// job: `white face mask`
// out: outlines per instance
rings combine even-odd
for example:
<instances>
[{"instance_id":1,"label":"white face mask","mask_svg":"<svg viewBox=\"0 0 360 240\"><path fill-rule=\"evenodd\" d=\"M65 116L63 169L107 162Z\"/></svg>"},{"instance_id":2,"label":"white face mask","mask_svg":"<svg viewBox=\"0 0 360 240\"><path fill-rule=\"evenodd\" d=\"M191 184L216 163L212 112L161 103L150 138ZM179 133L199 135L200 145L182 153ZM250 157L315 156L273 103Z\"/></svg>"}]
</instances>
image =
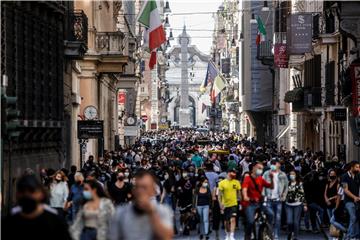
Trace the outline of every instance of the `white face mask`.
<instances>
[{"instance_id":1,"label":"white face mask","mask_svg":"<svg viewBox=\"0 0 360 240\"><path fill-rule=\"evenodd\" d=\"M165 174L167 175L164 175L164 178L165 180L169 179L169 175Z\"/></svg>"},{"instance_id":2,"label":"white face mask","mask_svg":"<svg viewBox=\"0 0 360 240\"><path fill-rule=\"evenodd\" d=\"M126 177L130 176L129 175L129 172L125 172L124 175Z\"/></svg>"}]
</instances>

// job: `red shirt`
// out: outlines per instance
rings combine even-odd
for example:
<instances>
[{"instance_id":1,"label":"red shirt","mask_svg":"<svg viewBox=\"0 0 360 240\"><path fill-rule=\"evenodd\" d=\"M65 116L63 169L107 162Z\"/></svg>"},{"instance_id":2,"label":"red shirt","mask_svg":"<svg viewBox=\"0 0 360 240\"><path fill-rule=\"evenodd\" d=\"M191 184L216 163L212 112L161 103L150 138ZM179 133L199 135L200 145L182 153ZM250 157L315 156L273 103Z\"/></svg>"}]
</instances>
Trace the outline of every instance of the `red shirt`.
<instances>
[{"instance_id":1,"label":"red shirt","mask_svg":"<svg viewBox=\"0 0 360 240\"><path fill-rule=\"evenodd\" d=\"M255 182L257 186L257 188L255 188L254 182L251 178L250 176L246 176L242 184L242 188L244 189L245 187L247 190L247 194L250 199L250 201L254 201L258 202L261 201L262 197L262 192L264 187L269 188L271 187L271 183L269 183L265 180L264 180L262 176L257 177L255 180Z\"/></svg>"}]
</instances>

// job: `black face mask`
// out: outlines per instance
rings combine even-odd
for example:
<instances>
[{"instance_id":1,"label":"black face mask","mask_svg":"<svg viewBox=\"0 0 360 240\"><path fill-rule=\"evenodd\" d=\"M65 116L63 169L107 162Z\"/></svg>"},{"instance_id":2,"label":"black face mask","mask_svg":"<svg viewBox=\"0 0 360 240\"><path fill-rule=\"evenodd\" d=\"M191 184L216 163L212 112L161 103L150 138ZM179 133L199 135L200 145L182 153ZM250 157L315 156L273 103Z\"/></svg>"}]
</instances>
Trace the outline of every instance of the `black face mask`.
<instances>
[{"instance_id":1,"label":"black face mask","mask_svg":"<svg viewBox=\"0 0 360 240\"><path fill-rule=\"evenodd\" d=\"M119 176L116 178L120 181L123 181L124 180L124 176Z\"/></svg>"},{"instance_id":2,"label":"black face mask","mask_svg":"<svg viewBox=\"0 0 360 240\"><path fill-rule=\"evenodd\" d=\"M22 213L23 212L26 214L32 213L37 207L38 204L36 200L30 197L24 196L25 197L21 197L18 202L19 205L22 209Z\"/></svg>"},{"instance_id":3,"label":"black face mask","mask_svg":"<svg viewBox=\"0 0 360 240\"><path fill-rule=\"evenodd\" d=\"M81 185L81 181L76 181L76 184Z\"/></svg>"},{"instance_id":4,"label":"black face mask","mask_svg":"<svg viewBox=\"0 0 360 240\"><path fill-rule=\"evenodd\" d=\"M330 180L334 180L338 177L334 176L330 176L330 178L329 176Z\"/></svg>"}]
</instances>

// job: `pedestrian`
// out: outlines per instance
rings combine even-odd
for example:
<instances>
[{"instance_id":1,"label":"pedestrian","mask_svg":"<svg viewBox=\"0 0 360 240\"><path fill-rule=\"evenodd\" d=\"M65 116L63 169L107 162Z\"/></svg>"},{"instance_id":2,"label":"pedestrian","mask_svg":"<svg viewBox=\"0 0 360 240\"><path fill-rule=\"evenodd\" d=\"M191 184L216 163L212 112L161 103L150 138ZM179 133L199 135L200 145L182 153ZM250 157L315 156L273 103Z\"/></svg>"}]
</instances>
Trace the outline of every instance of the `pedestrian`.
<instances>
[{"instance_id":1,"label":"pedestrian","mask_svg":"<svg viewBox=\"0 0 360 240\"><path fill-rule=\"evenodd\" d=\"M210 190L208 181L206 177L202 176L199 181L198 186L195 190L194 197L194 202L193 206L195 207L198 215L199 215L200 219L200 240L205 236L205 239L208 240L209 238L209 211L212 197L211 194L211 190Z\"/></svg>"},{"instance_id":2,"label":"pedestrian","mask_svg":"<svg viewBox=\"0 0 360 240\"><path fill-rule=\"evenodd\" d=\"M67 180L68 180L63 171L57 171L52 177L52 181L49 187L50 191L50 206L56 209L60 217L65 217L65 214L64 209L67 198L68 198L69 190L67 182Z\"/></svg>"},{"instance_id":3,"label":"pedestrian","mask_svg":"<svg viewBox=\"0 0 360 240\"><path fill-rule=\"evenodd\" d=\"M149 240L153 239L166 240L172 239L173 235L173 214L171 210L168 206L159 204L157 203L155 198L156 190L156 182L155 177L151 172L144 170L139 170L135 176L135 182L133 194L134 200L129 204L118 207L111 223L108 240Z\"/></svg>"},{"instance_id":4,"label":"pedestrian","mask_svg":"<svg viewBox=\"0 0 360 240\"><path fill-rule=\"evenodd\" d=\"M74 221L77 214L83 202L83 189L84 177L82 173L80 172L76 172L74 176L74 179L75 183L71 186L70 190L65 206L64 210L70 210L70 222Z\"/></svg>"},{"instance_id":5,"label":"pedestrian","mask_svg":"<svg viewBox=\"0 0 360 240\"><path fill-rule=\"evenodd\" d=\"M108 192L115 206L121 205L126 203L131 200L132 194L132 187L131 183L123 181L125 180L125 176L123 172L118 172L116 181L108 184Z\"/></svg>"},{"instance_id":6,"label":"pedestrian","mask_svg":"<svg viewBox=\"0 0 360 240\"><path fill-rule=\"evenodd\" d=\"M80 209L72 226L71 227L71 233L74 240L106 240L110 221L114 212L114 207L110 199L108 199L101 185L97 181L93 180L87 180L84 184L83 196L86 202L82 208Z\"/></svg>"},{"instance_id":7,"label":"pedestrian","mask_svg":"<svg viewBox=\"0 0 360 240\"><path fill-rule=\"evenodd\" d=\"M273 189L265 188L264 193L265 198L266 196L267 206L270 208L274 215L274 240L279 239L280 234L281 222L283 203L285 201L288 189L288 177L284 172L280 170L281 165L278 159L272 159L271 162L270 169L264 173L263 177L267 182L271 182L270 175L271 173L273 177L273 185L274 185Z\"/></svg>"},{"instance_id":8,"label":"pedestrian","mask_svg":"<svg viewBox=\"0 0 360 240\"><path fill-rule=\"evenodd\" d=\"M360 170L360 163L356 161L350 162L350 169L343 175L341 180L344 191L344 199L345 207L349 215L349 222L347 234L348 238L352 239L356 239L360 238L359 227L359 218L358 213L360 198L359 196L360 180L359 174Z\"/></svg>"},{"instance_id":9,"label":"pedestrian","mask_svg":"<svg viewBox=\"0 0 360 240\"><path fill-rule=\"evenodd\" d=\"M288 230L288 239L292 239L294 240L298 239L300 223L302 210L307 211L307 207L304 195L304 191L300 177L296 171L291 171L289 175L290 183L289 182L288 192L286 197L285 206L286 215Z\"/></svg>"},{"instance_id":10,"label":"pedestrian","mask_svg":"<svg viewBox=\"0 0 360 240\"><path fill-rule=\"evenodd\" d=\"M4 219L1 226L2 230L2 239L21 240L27 239L46 240L50 239L55 240L71 240L67 225L64 218L58 216L56 211L44 203L47 195L46 191L42 184L37 179L34 175L27 175L19 178L16 188L17 190L16 196L18 205L12 209L11 214Z\"/></svg>"},{"instance_id":11,"label":"pedestrian","mask_svg":"<svg viewBox=\"0 0 360 240\"><path fill-rule=\"evenodd\" d=\"M273 189L273 177L272 173L269 174L270 182L267 182L262 176L264 167L262 163L258 162L253 165L253 166L249 175L245 177L242 184L243 204L245 208L246 223L245 230L245 240L250 240L254 225L255 221L255 214L258 209L262 210L266 214L269 224L272 225L273 221L273 213L271 209L264 206L263 203L263 198L262 193L264 188L268 188Z\"/></svg>"},{"instance_id":12,"label":"pedestrian","mask_svg":"<svg viewBox=\"0 0 360 240\"><path fill-rule=\"evenodd\" d=\"M68 185L70 189L71 187L75 182L75 175L77 171L77 167L74 165L73 164L70 168L70 172L68 176Z\"/></svg>"},{"instance_id":13,"label":"pedestrian","mask_svg":"<svg viewBox=\"0 0 360 240\"><path fill-rule=\"evenodd\" d=\"M240 183L236 178L236 172L234 169L230 169L227 174L227 178L223 180L219 183L219 200L220 208L224 215L225 226L226 234L226 240L235 240L234 235L236 224L236 220L238 209L238 199L240 199L240 192L241 188Z\"/></svg>"},{"instance_id":14,"label":"pedestrian","mask_svg":"<svg viewBox=\"0 0 360 240\"><path fill-rule=\"evenodd\" d=\"M326 185L324 193L324 199L326 204L326 208L329 220L332 218L333 212L335 208L337 202L338 196L338 191L340 186L337 175L336 171L334 169L330 169L328 172L328 182Z\"/></svg>"}]
</instances>

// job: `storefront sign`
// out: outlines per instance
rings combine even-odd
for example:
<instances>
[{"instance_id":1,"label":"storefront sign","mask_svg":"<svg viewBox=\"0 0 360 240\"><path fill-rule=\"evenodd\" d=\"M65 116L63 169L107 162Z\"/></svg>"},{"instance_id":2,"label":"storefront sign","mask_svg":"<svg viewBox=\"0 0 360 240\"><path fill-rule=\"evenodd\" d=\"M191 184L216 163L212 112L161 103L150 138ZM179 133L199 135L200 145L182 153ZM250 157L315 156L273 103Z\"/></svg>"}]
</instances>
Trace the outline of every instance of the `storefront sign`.
<instances>
[{"instance_id":1,"label":"storefront sign","mask_svg":"<svg viewBox=\"0 0 360 240\"><path fill-rule=\"evenodd\" d=\"M311 52L312 48L312 29L313 17L311 13L296 13L298 14L293 14L288 17L287 34L287 38L288 50L289 54L302 54Z\"/></svg>"},{"instance_id":2,"label":"storefront sign","mask_svg":"<svg viewBox=\"0 0 360 240\"><path fill-rule=\"evenodd\" d=\"M90 139L103 138L103 121L97 120L79 120L78 123L78 139Z\"/></svg>"},{"instance_id":3,"label":"storefront sign","mask_svg":"<svg viewBox=\"0 0 360 240\"><path fill-rule=\"evenodd\" d=\"M354 118L355 117L359 117L360 115L360 64L351 64L350 67L350 71L352 82L352 100L353 105L352 110Z\"/></svg>"},{"instance_id":4,"label":"storefront sign","mask_svg":"<svg viewBox=\"0 0 360 240\"><path fill-rule=\"evenodd\" d=\"M288 58L286 50L286 44L280 43L275 43L274 48L274 58L275 66L279 68L287 68L288 66Z\"/></svg>"}]
</instances>

